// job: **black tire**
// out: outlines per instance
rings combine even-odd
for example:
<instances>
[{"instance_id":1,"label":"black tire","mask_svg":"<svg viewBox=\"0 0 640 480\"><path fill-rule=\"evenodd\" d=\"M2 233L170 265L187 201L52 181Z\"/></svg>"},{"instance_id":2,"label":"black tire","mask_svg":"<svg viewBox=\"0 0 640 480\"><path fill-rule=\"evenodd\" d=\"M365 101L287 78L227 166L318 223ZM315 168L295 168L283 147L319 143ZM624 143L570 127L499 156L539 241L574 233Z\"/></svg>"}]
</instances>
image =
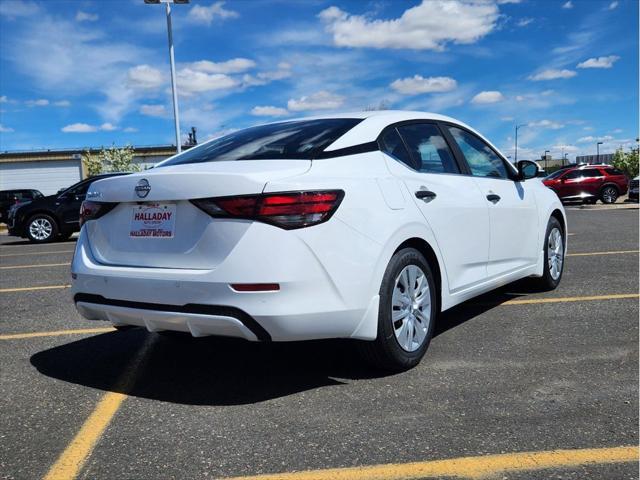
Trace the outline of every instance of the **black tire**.
<instances>
[{"instance_id":1,"label":"black tire","mask_svg":"<svg viewBox=\"0 0 640 480\"><path fill-rule=\"evenodd\" d=\"M535 279L534 282L537 289L541 291L547 291L554 290L559 284L562 278L565 261L564 250L566 243L566 236L563 227L556 217L551 217L548 222L544 240L544 271L543 276ZM553 274L549 259L549 240L551 233L554 229L558 229L560 233L562 241L562 260L559 275L555 279Z\"/></svg>"},{"instance_id":2,"label":"black tire","mask_svg":"<svg viewBox=\"0 0 640 480\"><path fill-rule=\"evenodd\" d=\"M600 193L600 197L601 201L605 204L611 204L615 203L619 195L618 189L614 186L610 185L606 185L608 186L603 187Z\"/></svg>"},{"instance_id":3,"label":"black tire","mask_svg":"<svg viewBox=\"0 0 640 480\"><path fill-rule=\"evenodd\" d=\"M65 241L69 239L73 234L73 232L59 232L57 240L60 241Z\"/></svg>"},{"instance_id":4,"label":"black tire","mask_svg":"<svg viewBox=\"0 0 640 480\"><path fill-rule=\"evenodd\" d=\"M417 365L425 354L428 348L433 332L438 310L437 290L432 269L422 254L413 248L405 248L396 253L391 259L386 269L380 289L380 298L377 336L376 340L359 342L359 349L364 359L369 363L384 370L393 371L401 371L409 369ZM416 265L423 273L428 283L430 300L429 306L423 308L429 308L430 321L426 329L426 334L418 348L413 351L408 351L401 346L394 332L394 325L392 321L392 299L397 280L404 268L411 265Z\"/></svg>"},{"instance_id":5,"label":"black tire","mask_svg":"<svg viewBox=\"0 0 640 480\"><path fill-rule=\"evenodd\" d=\"M595 197L591 198L588 198L584 200L583 199L583 203L588 205L592 205L596 204L598 199Z\"/></svg>"},{"instance_id":6,"label":"black tire","mask_svg":"<svg viewBox=\"0 0 640 480\"><path fill-rule=\"evenodd\" d=\"M29 240L34 243L46 243L54 241L58 238L59 230L57 222L54 218L46 214L34 214L28 221L26 225L26 235ZM37 225L43 226L41 230ZM48 235L44 236L47 231Z\"/></svg>"}]
</instances>

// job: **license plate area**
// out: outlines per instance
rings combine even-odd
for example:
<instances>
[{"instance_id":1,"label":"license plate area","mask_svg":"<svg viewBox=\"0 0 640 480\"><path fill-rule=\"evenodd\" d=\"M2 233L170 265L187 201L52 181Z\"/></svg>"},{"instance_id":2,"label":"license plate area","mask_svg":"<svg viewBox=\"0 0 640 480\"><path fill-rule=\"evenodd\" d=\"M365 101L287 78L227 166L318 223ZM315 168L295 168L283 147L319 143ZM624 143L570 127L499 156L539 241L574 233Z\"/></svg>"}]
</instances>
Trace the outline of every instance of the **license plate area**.
<instances>
[{"instance_id":1,"label":"license plate area","mask_svg":"<svg viewBox=\"0 0 640 480\"><path fill-rule=\"evenodd\" d=\"M154 203L147 203L137 204L132 207L131 225L129 237L142 239L147 238L166 239L174 237L175 231L176 207L176 203L156 202Z\"/></svg>"}]
</instances>

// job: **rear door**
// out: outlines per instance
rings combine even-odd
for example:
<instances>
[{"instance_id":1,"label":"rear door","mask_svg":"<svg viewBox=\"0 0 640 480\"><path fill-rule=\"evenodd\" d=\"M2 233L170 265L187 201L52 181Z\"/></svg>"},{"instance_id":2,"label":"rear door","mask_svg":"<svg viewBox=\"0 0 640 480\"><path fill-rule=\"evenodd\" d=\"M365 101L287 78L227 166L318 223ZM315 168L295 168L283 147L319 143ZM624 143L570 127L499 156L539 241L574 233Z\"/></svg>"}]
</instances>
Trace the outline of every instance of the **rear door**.
<instances>
[{"instance_id":1,"label":"rear door","mask_svg":"<svg viewBox=\"0 0 640 480\"><path fill-rule=\"evenodd\" d=\"M480 190L484 203L489 209L491 239L488 266L488 276L492 278L530 266L537 262L538 254L538 218L537 207L533 190L529 186L537 179L526 182L517 181L513 172L502 158L482 139L468 130L449 124L447 131L458 154L464 158L474 181Z\"/></svg>"},{"instance_id":2,"label":"rear door","mask_svg":"<svg viewBox=\"0 0 640 480\"><path fill-rule=\"evenodd\" d=\"M489 217L488 208L472 178L461 174L460 168L437 124L425 122L414 122L387 128L380 138L389 168L392 173L403 180L410 194L434 233L438 246L443 258L451 293L456 293L486 280L489 249Z\"/></svg>"}]
</instances>

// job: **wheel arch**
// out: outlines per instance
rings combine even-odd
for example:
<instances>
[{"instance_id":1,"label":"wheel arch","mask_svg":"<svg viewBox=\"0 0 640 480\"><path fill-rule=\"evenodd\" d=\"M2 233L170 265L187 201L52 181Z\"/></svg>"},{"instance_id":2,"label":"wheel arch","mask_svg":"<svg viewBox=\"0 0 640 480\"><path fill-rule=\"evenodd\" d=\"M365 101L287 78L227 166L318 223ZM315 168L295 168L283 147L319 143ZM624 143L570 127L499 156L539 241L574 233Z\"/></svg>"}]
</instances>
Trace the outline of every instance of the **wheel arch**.
<instances>
[{"instance_id":1,"label":"wheel arch","mask_svg":"<svg viewBox=\"0 0 640 480\"><path fill-rule=\"evenodd\" d=\"M419 251L424 256L428 263L434 270L434 274L437 292L437 310L439 313L442 305L442 272L438 258L432 246L425 240L419 237L413 237L404 241L395 249L394 254L405 248L413 248Z\"/></svg>"},{"instance_id":2,"label":"wheel arch","mask_svg":"<svg viewBox=\"0 0 640 480\"><path fill-rule=\"evenodd\" d=\"M608 183L604 183L600 188L599 191L600 195L604 189L608 187L613 187L619 195L621 191L620 187L615 183L613 182L606 182Z\"/></svg>"}]
</instances>

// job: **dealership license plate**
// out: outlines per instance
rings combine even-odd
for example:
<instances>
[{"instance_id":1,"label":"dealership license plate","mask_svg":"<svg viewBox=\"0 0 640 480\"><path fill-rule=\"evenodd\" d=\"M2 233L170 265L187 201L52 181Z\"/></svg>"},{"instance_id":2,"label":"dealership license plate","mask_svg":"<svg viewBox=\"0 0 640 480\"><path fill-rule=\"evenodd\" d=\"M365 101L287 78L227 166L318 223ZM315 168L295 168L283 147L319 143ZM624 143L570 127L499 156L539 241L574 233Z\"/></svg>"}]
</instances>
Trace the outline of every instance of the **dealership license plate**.
<instances>
[{"instance_id":1,"label":"dealership license plate","mask_svg":"<svg viewBox=\"0 0 640 480\"><path fill-rule=\"evenodd\" d=\"M130 234L129 236L133 238L173 238L175 229L176 205L169 203L146 203L133 206Z\"/></svg>"}]
</instances>

